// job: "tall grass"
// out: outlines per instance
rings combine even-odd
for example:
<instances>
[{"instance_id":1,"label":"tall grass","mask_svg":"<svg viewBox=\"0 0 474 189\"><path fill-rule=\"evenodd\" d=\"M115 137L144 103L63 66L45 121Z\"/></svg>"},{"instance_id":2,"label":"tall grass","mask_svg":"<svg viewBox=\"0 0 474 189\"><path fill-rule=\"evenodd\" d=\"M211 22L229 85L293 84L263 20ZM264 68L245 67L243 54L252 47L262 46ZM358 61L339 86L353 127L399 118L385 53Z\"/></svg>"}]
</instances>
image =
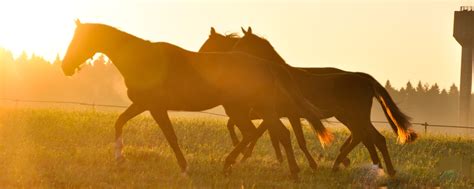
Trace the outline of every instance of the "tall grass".
<instances>
[{"instance_id":1,"label":"tall grass","mask_svg":"<svg viewBox=\"0 0 474 189\"><path fill-rule=\"evenodd\" d=\"M190 167L189 177L185 178L181 176L174 156L159 128L148 115L142 115L130 121L124 129L125 154L127 161L122 165L117 165L113 158L114 142L113 123L118 116L117 112L69 111L55 109L0 109L0 188L114 188L118 187L131 188L235 188L239 187L250 188L341 188L387 186L391 188L422 187L443 187L466 188L472 187L467 178L457 174L448 178L441 176L434 168L441 157L460 155L474 157L474 143L471 137L421 136L419 140L412 144L404 145L397 144L393 133L384 133L387 138L389 151L398 174L392 178L385 176L371 176L373 171L367 151L360 145L348 156L352 161L351 167L335 173L330 170L339 148L350 133L340 129L336 130L334 144L323 150L309 127L304 127L309 149L321 167L316 171L311 170L293 138L298 163L302 169L300 182L295 183L287 177L289 172L286 162L280 165L276 160L267 135L260 139L251 158L245 162L235 165L231 176L225 177L222 172L224 158L233 148L225 126L226 119L217 117L173 116L172 120L182 149Z\"/></svg>"}]
</instances>

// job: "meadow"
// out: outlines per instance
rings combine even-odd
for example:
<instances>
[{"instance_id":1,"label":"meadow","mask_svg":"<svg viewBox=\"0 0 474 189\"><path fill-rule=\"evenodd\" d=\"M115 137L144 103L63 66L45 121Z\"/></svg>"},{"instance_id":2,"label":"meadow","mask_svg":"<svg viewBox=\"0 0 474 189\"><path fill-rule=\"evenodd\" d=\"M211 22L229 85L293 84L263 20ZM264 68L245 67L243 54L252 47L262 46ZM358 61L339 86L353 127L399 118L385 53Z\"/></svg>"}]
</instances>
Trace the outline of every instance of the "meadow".
<instances>
[{"instance_id":1,"label":"meadow","mask_svg":"<svg viewBox=\"0 0 474 189\"><path fill-rule=\"evenodd\" d=\"M208 116L192 116L172 115L171 118L190 169L188 177L182 177L173 153L159 128L147 113L131 120L124 129L125 154L127 161L120 166L113 159L114 143L114 123L119 114L119 111L104 111L25 108L0 108L0 188L371 188L381 186L392 188L430 188L439 186L443 188L473 188L469 180L461 175L456 173L445 175L435 169L440 158L448 156L467 156L474 159L474 140L469 137L438 135L422 135L414 144L402 145L396 143L395 135L389 131L383 133L387 138L389 151L398 174L394 177L375 176L366 150L360 145L348 156L353 164L348 168L343 168L338 172L332 172L331 167L340 147L349 133L344 129L336 129L329 127L335 133L335 139L332 145L323 149L308 126L305 126L305 133L310 151L319 163L319 169L315 171L310 169L292 134L296 156L301 169L300 181L296 183L289 178L287 163L280 164L276 159L267 134L260 139L251 158L235 166L231 175L227 177L222 174L223 160L233 147L225 125L227 118Z\"/></svg>"}]
</instances>

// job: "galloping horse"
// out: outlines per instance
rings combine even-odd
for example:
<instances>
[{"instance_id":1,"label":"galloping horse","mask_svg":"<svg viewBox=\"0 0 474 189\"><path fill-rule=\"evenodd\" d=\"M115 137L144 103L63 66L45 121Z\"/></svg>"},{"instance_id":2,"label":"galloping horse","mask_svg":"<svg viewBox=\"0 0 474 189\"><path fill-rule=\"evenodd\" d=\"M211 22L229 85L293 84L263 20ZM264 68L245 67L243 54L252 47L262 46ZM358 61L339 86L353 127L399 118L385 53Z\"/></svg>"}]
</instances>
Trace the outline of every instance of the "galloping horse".
<instances>
[{"instance_id":1,"label":"galloping horse","mask_svg":"<svg viewBox=\"0 0 474 189\"><path fill-rule=\"evenodd\" d=\"M177 138L166 110L202 111L222 104L227 114L238 126L245 133L243 139L226 158L223 171L228 174L239 153L252 141L256 139L256 130L247 113L252 109L268 123L269 131L281 141L285 149L292 178L296 179L299 170L290 141L289 132L277 117L274 105L282 103L306 117L320 117L321 113L308 100L303 97L288 70L293 68L285 65L272 63L263 59L242 53L235 52L229 53L199 53L188 51L177 46L163 42L152 43L107 25L102 24L84 23L76 22L76 29L63 60L62 68L65 75L70 76L74 74L81 64L98 52L106 54L113 62L123 77L127 88L127 95L133 103L119 118L115 126L116 138L116 159L123 160L122 149L123 145L122 136L122 127L128 119L144 111L150 111L152 116L161 129L174 152L181 170L185 174L187 170L187 163L179 146ZM323 143L329 142L330 133L321 125L315 125Z\"/></svg>"},{"instance_id":2,"label":"galloping horse","mask_svg":"<svg viewBox=\"0 0 474 189\"><path fill-rule=\"evenodd\" d=\"M301 68L300 70L295 69L290 71L293 76L298 82L299 87L306 98L323 111L323 118L335 117L350 129L352 135L344 142L333 166L333 170L337 170L340 163L349 164L349 160L346 156L358 143L362 142L368 150L374 164L378 164L380 168L382 168L375 146L381 151L386 165L388 174L393 175L396 173L391 162L389 154L386 145L385 137L378 132L372 124L370 120L370 115L373 97L377 99L381 105L386 116L393 130L398 136L399 142L403 143L414 141L418 135L410 129L409 117L402 113L393 101L387 92L374 78L367 74L363 73L347 72L333 68ZM233 34L226 36L216 33L213 27L211 33L208 39L201 48L199 52L228 51L241 51L255 55L280 64L286 64L286 62L281 58L268 41L253 34L250 26L247 32L243 28L244 37L240 38ZM307 150L304 137L299 120L300 117L291 117L286 116L290 120L299 144L305 154ZM231 131L231 136L234 140L238 140L232 128L234 124L232 118L228 120L228 126ZM309 72L314 74L312 77L302 76L304 72ZM277 142L276 144L277 157L280 152Z\"/></svg>"}]
</instances>

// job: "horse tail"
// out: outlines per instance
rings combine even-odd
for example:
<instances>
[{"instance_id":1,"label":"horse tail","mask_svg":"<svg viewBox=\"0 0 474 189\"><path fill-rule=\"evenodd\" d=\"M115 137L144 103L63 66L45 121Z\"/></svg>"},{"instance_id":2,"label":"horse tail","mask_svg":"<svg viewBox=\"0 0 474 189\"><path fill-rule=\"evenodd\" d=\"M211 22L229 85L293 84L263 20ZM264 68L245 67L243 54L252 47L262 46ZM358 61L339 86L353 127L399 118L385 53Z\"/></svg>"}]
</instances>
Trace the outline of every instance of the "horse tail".
<instances>
[{"instance_id":1,"label":"horse tail","mask_svg":"<svg viewBox=\"0 0 474 189\"><path fill-rule=\"evenodd\" d=\"M397 134L399 143L409 143L415 141L418 135L411 129L410 117L403 113L395 103L385 88L371 76L367 74L358 72L357 74L371 81L373 90L376 98L382 107L384 113L387 119L395 134Z\"/></svg>"},{"instance_id":2,"label":"horse tail","mask_svg":"<svg viewBox=\"0 0 474 189\"><path fill-rule=\"evenodd\" d=\"M330 131L326 129L320 120L323 114L310 102L303 96L300 90L297 86L295 81L288 69L298 69L289 66L285 67L278 65L278 69L273 69L274 71L276 70L276 79L283 92L288 96L290 100L297 109L298 113L308 120L308 121L315 131L323 147L331 143L333 136Z\"/></svg>"}]
</instances>

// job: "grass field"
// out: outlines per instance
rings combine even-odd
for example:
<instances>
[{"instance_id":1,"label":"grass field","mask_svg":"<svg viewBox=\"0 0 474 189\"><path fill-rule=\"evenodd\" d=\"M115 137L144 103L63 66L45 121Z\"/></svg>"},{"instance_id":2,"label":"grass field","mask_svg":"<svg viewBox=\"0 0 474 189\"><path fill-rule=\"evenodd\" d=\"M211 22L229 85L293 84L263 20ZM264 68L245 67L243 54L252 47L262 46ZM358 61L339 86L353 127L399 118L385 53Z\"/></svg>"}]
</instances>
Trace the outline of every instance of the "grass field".
<instances>
[{"instance_id":1,"label":"grass field","mask_svg":"<svg viewBox=\"0 0 474 189\"><path fill-rule=\"evenodd\" d=\"M276 161L267 134L257 144L253 157L234 167L232 176L226 177L222 175L223 160L232 147L225 125L226 119L218 117L176 116L171 117L181 145L190 166L189 178L185 178L181 176L174 156L160 130L148 115L140 116L128 123L124 130L124 153L127 158L125 164L118 166L113 159L114 135L113 124L119 113L115 112L69 111L54 109L0 109L0 188L190 188L352 188L384 186L391 188L429 188L437 186L452 188L471 188L469 181L458 174L442 175L434 169L440 158L450 155L462 155L474 158L474 143L471 137L423 136L413 144L407 145L397 144L393 133L384 133L388 140L389 150L398 173L396 177L390 178L386 176L372 177L368 152L360 145L348 156L352 161L351 167L335 173L331 172L331 166L343 141L349 134L343 130L336 130L334 143L326 149L322 149L309 127L304 127L309 149L318 160L320 167L316 172L310 169L303 155L293 140L298 162L302 170L300 182L294 183L289 179L287 163L281 164Z\"/></svg>"}]
</instances>

